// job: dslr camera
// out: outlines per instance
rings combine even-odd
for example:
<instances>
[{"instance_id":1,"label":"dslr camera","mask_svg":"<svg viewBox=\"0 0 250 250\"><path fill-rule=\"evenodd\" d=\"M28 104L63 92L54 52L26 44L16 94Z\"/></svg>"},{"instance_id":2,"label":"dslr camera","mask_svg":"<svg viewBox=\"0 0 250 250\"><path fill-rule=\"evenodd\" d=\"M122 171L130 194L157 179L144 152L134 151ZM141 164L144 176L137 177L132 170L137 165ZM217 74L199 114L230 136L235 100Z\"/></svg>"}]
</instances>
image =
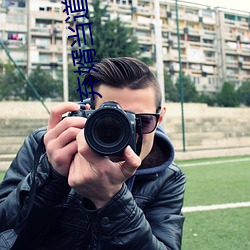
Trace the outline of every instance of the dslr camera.
<instances>
[{"instance_id":1,"label":"dslr camera","mask_svg":"<svg viewBox=\"0 0 250 250\"><path fill-rule=\"evenodd\" d=\"M83 104L80 110L68 113L68 116L75 116L88 118L87 119L84 130L84 135L89 146L95 151L103 155L108 156L121 156L126 146L130 145L132 149L136 152L136 143L137 121L135 113L128 111L123 110L120 105L116 102L105 102L96 110L85 110L85 106Z\"/></svg>"}]
</instances>

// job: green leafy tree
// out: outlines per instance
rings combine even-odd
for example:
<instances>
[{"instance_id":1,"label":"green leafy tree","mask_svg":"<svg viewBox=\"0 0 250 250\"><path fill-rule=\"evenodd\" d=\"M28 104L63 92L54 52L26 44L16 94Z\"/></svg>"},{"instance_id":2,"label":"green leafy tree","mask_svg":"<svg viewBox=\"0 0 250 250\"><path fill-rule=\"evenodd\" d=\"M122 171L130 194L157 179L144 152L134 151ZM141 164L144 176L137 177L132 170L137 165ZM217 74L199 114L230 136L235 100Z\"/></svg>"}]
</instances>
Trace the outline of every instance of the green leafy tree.
<instances>
[{"instance_id":1,"label":"green leafy tree","mask_svg":"<svg viewBox=\"0 0 250 250\"><path fill-rule=\"evenodd\" d=\"M74 67L73 64L68 64L68 77L69 95L69 101L73 101L78 102L81 100L80 94L81 93L77 92L78 86L78 81L77 77L79 77L81 84L84 80L84 76L83 74L79 76L80 75L76 73L73 72L78 70L77 67ZM85 92L84 86L82 86L82 91ZM85 99L87 98L82 95L82 98ZM89 87L88 90L89 92ZM91 97L90 95L89 97Z\"/></svg>"},{"instance_id":2,"label":"green leafy tree","mask_svg":"<svg viewBox=\"0 0 250 250\"><path fill-rule=\"evenodd\" d=\"M195 85L192 81L190 77L191 76L187 76L184 74L182 75L183 93L183 98L184 102L197 102L198 100L198 93L195 87ZM180 87L179 82L179 77L176 82L176 86L178 86L178 91Z\"/></svg>"},{"instance_id":3,"label":"green leafy tree","mask_svg":"<svg viewBox=\"0 0 250 250\"><path fill-rule=\"evenodd\" d=\"M98 0L94 0L92 3L93 7L93 11L89 18L92 23L91 28L94 45L92 47L96 49L96 54L95 58L99 61L104 58L115 57L128 56L139 57L140 53L139 43L138 45L137 39L133 34L133 30L125 26L118 17L111 20L108 16L107 9L108 5L102 8L100 5L102 1ZM106 16L106 20L102 19Z\"/></svg>"},{"instance_id":4,"label":"green leafy tree","mask_svg":"<svg viewBox=\"0 0 250 250\"><path fill-rule=\"evenodd\" d=\"M69 95L69 100L72 101L80 101L80 95L77 91L78 86L78 82L77 78L78 76L80 77L81 81L81 83L84 79L84 75L79 76L79 75L76 73L73 72L77 70L77 67L74 67L73 64L68 64L68 77Z\"/></svg>"},{"instance_id":5,"label":"green leafy tree","mask_svg":"<svg viewBox=\"0 0 250 250\"><path fill-rule=\"evenodd\" d=\"M216 102L216 100L214 96L210 96L204 93L201 93L198 97L198 102L203 103L207 103L209 107L210 106L214 106Z\"/></svg>"},{"instance_id":6,"label":"green leafy tree","mask_svg":"<svg viewBox=\"0 0 250 250\"><path fill-rule=\"evenodd\" d=\"M177 102L179 101L179 97L178 90L176 86L176 84L174 84L170 76L169 75L167 70L165 68L164 72L164 76L165 90L165 100L168 101L173 102Z\"/></svg>"},{"instance_id":7,"label":"green leafy tree","mask_svg":"<svg viewBox=\"0 0 250 250\"><path fill-rule=\"evenodd\" d=\"M28 80L32 83L34 87L43 99L49 98L53 99L57 98L62 99L62 81L60 80L54 80L50 73L44 70L43 70L39 67L35 68L37 69L32 70L32 71L28 77ZM25 91L25 95L27 100L33 100L37 99L36 95L28 84L26 84Z\"/></svg>"},{"instance_id":8,"label":"green leafy tree","mask_svg":"<svg viewBox=\"0 0 250 250\"><path fill-rule=\"evenodd\" d=\"M235 107L239 106L239 101L238 96L236 90L235 90L233 85L229 82L225 82L223 85L222 89L220 93L218 93L217 98L217 102L219 106L228 107Z\"/></svg>"},{"instance_id":9,"label":"green leafy tree","mask_svg":"<svg viewBox=\"0 0 250 250\"><path fill-rule=\"evenodd\" d=\"M241 86L238 90L238 97L241 103L247 105L245 106L250 106L250 80L246 80L248 81L244 81Z\"/></svg>"},{"instance_id":10,"label":"green leafy tree","mask_svg":"<svg viewBox=\"0 0 250 250\"><path fill-rule=\"evenodd\" d=\"M0 76L0 100L18 100L23 99L24 93L24 81L20 76L13 65L9 63L8 64L2 65L4 73Z\"/></svg>"}]
</instances>

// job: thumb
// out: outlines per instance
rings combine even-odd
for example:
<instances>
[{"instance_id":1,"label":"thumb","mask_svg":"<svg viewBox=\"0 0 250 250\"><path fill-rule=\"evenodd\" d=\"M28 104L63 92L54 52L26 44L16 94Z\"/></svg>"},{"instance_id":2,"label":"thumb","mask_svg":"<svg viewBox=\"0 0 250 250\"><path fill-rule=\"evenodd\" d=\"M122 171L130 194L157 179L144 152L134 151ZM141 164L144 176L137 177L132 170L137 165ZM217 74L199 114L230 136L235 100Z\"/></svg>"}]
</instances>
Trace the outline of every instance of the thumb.
<instances>
[{"instance_id":1,"label":"thumb","mask_svg":"<svg viewBox=\"0 0 250 250\"><path fill-rule=\"evenodd\" d=\"M130 146L127 146L125 150L124 151L124 162L122 166L121 165L122 171L125 177L129 177L132 176L141 164L141 160L139 156L134 152Z\"/></svg>"}]
</instances>

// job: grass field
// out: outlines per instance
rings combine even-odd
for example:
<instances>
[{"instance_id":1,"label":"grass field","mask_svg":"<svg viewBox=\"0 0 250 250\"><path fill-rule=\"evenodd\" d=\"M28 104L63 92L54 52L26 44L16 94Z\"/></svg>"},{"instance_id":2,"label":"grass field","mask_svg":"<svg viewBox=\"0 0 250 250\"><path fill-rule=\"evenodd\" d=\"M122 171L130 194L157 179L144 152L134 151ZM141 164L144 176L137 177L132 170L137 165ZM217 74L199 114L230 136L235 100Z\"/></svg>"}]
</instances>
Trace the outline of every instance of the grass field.
<instances>
[{"instance_id":1,"label":"grass field","mask_svg":"<svg viewBox=\"0 0 250 250\"><path fill-rule=\"evenodd\" d=\"M0 182L1 182L4 176L4 172L1 172L0 170Z\"/></svg>"},{"instance_id":2,"label":"grass field","mask_svg":"<svg viewBox=\"0 0 250 250\"><path fill-rule=\"evenodd\" d=\"M183 169L187 177L186 189L184 207L242 202L250 202L250 156L245 157L229 157L210 159L193 160L178 162L179 166ZM250 207L234 208L208 211L192 212L185 213L186 220L184 224L183 245L182 250L250 250ZM0 182L4 174L0 171Z\"/></svg>"},{"instance_id":3,"label":"grass field","mask_svg":"<svg viewBox=\"0 0 250 250\"><path fill-rule=\"evenodd\" d=\"M225 158L207 159L178 162L187 176L186 192L184 205L185 207L203 205L223 204L227 203L246 202L250 202L250 157L229 157ZM184 225L183 245L182 250L234 250L250 250L250 228L249 224L250 218L250 206L243 208L238 208L209 211L193 212L185 213L186 219ZM239 162L230 162L235 160Z\"/></svg>"}]
</instances>

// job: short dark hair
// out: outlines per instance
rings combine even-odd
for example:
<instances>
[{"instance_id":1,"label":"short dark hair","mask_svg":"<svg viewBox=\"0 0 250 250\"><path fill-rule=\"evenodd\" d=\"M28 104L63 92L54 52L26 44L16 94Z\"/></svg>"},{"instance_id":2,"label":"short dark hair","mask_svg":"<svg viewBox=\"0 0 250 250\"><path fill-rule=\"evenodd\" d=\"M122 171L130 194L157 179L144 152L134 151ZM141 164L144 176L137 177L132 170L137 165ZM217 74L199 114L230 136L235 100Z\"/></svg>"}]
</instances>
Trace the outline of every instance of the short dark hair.
<instances>
[{"instance_id":1,"label":"short dark hair","mask_svg":"<svg viewBox=\"0 0 250 250\"><path fill-rule=\"evenodd\" d=\"M159 112L161 108L161 103L162 95L159 84L155 76L146 64L137 59L129 57L119 57L117 58L112 58L104 59L97 63L96 63L94 67L97 71L93 69L85 77L87 82L90 75L91 75L91 81L99 80L99 82L93 84L94 91L98 92L99 86L105 84L105 85L120 88L126 87L132 89L143 89L148 87L152 87L155 91L156 103L156 112ZM92 108L95 108L95 103L92 99L91 104Z\"/></svg>"}]
</instances>

